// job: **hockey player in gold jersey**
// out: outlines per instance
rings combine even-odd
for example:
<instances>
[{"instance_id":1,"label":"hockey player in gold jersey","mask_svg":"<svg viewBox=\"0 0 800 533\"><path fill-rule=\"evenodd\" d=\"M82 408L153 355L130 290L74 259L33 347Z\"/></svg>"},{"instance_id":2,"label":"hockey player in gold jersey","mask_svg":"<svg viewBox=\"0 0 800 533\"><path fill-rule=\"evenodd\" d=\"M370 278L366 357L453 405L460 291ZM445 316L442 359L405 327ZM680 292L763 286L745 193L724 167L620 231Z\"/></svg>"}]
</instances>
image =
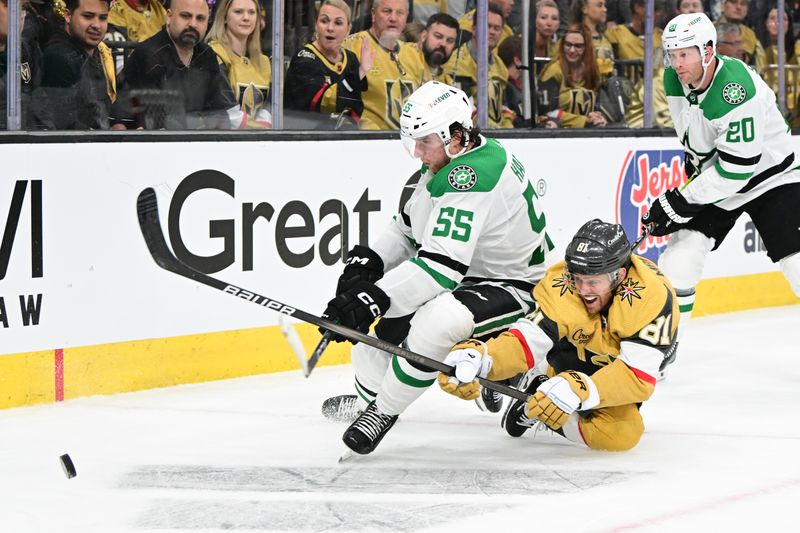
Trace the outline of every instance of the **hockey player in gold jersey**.
<instances>
[{"instance_id":1,"label":"hockey player in gold jersey","mask_svg":"<svg viewBox=\"0 0 800 533\"><path fill-rule=\"evenodd\" d=\"M399 130L401 110L406 99L420 84L423 68L421 56L413 43L408 43L398 40L406 24L408 12L408 0L376 0L372 9L372 25L370 29L352 35L345 40L344 46L355 53L361 63L365 50L374 55L374 62L367 76L368 87L361 95L364 106L361 122L362 129L381 130Z\"/></svg>"},{"instance_id":2,"label":"hockey player in gold jersey","mask_svg":"<svg viewBox=\"0 0 800 533\"><path fill-rule=\"evenodd\" d=\"M503 414L503 425L510 435L518 437L538 421L572 441L594 449L620 451L634 448L645 430L638 406L653 394L658 371L673 353L679 315L674 290L665 276L647 259L631 254L631 248L622 226L594 219L583 225L566 248L565 261L553 265L533 291L538 307L499 336L485 343L470 341L455 346L444 362L456 368L454 378L439 374L438 382L445 391L466 399L475 398L478 390L476 375L498 381L526 372L518 388L532 394L527 402L516 399Z\"/></svg>"}]
</instances>

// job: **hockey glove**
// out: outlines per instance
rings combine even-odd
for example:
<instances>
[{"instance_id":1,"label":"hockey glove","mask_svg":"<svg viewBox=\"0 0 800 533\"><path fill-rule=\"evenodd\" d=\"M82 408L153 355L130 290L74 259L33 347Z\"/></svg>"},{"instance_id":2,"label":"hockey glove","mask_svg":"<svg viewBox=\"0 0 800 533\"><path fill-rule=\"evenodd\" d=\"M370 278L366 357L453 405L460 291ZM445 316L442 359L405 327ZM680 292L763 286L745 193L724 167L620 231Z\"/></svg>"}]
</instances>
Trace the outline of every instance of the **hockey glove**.
<instances>
[{"instance_id":1,"label":"hockey glove","mask_svg":"<svg viewBox=\"0 0 800 533\"><path fill-rule=\"evenodd\" d=\"M595 385L590 377L583 373L574 371L566 371L558 374L540 385L528 401L527 408L527 416L532 419L536 418L554 430L560 429L567 421L570 415L575 411L591 409L599 404L599 394Z\"/></svg>"},{"instance_id":2,"label":"hockey glove","mask_svg":"<svg viewBox=\"0 0 800 533\"><path fill-rule=\"evenodd\" d=\"M444 363L454 367L454 376L450 376L440 373L437 377L440 387L446 392L465 400L476 400L480 395L480 386L475 377L486 378L492 366L492 357L488 354L485 343L475 340L469 340L455 346L451 352L444 358Z\"/></svg>"},{"instance_id":3,"label":"hockey glove","mask_svg":"<svg viewBox=\"0 0 800 533\"><path fill-rule=\"evenodd\" d=\"M681 226L686 224L706 206L701 204L690 204L678 189L672 189L663 193L651 204L650 208L641 219L642 224L650 227L650 234L654 236L663 236L678 230Z\"/></svg>"},{"instance_id":4,"label":"hockey glove","mask_svg":"<svg viewBox=\"0 0 800 533\"><path fill-rule=\"evenodd\" d=\"M359 331L363 333L367 333L371 324L388 310L390 306L390 300L384 291L372 283L358 281L350 288L330 301L322 317L329 320ZM332 340L339 342L346 340L342 335L334 334ZM321 333L325 332L324 328L320 328ZM355 345L358 341L351 341Z\"/></svg>"},{"instance_id":5,"label":"hockey glove","mask_svg":"<svg viewBox=\"0 0 800 533\"><path fill-rule=\"evenodd\" d=\"M383 261L379 255L368 247L356 245L348 254L344 269L338 280L336 291L336 295L339 295L351 288L354 284L360 281L374 283L383 277L384 271L384 265Z\"/></svg>"}]
</instances>

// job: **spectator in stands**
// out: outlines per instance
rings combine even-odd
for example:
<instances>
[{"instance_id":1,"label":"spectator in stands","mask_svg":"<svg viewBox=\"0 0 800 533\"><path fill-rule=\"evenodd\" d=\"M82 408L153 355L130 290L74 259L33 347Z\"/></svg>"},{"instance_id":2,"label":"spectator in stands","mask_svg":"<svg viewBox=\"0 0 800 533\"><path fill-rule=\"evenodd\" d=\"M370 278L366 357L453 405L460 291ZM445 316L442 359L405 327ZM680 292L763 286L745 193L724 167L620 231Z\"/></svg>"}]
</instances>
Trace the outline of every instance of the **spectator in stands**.
<instances>
[{"instance_id":1,"label":"spectator in stands","mask_svg":"<svg viewBox=\"0 0 800 533\"><path fill-rule=\"evenodd\" d=\"M645 0L631 0L632 17L630 23L619 25L606 31L606 35L613 47L615 59L624 60L644 60L645 12ZM653 45L654 49L661 49L661 35L663 31L660 27L664 25L659 20L663 18L664 8L664 0L654 0L654 16ZM638 77L631 76L626 73L629 78L634 79Z\"/></svg>"},{"instance_id":2,"label":"spectator in stands","mask_svg":"<svg viewBox=\"0 0 800 533\"><path fill-rule=\"evenodd\" d=\"M355 53L360 62L366 62L362 59L365 53L371 53L374 57L372 68L367 71L367 90L362 93L364 109L361 119L361 129L382 130L399 129L399 120L402 107L407 97L419 86L422 79L423 66L419 52L414 44L401 41L399 39L405 27L408 14L408 0L375 0L372 9L372 27L348 37L344 42L344 46Z\"/></svg>"},{"instance_id":3,"label":"spectator in stands","mask_svg":"<svg viewBox=\"0 0 800 533\"><path fill-rule=\"evenodd\" d=\"M112 0L108 18L108 32L105 41L127 41L140 42L145 40L159 32L166 22L166 10L159 0Z\"/></svg>"},{"instance_id":4,"label":"spectator in stands","mask_svg":"<svg viewBox=\"0 0 800 533\"><path fill-rule=\"evenodd\" d=\"M576 24L568 27L559 44L559 55L545 67L540 79L539 91L546 95L546 101L552 102L551 109L539 109L547 112L547 118L559 121L565 128L602 127L607 124L607 119L601 112L595 110L597 94L601 84L601 77L592 47L592 38L588 27Z\"/></svg>"},{"instance_id":5,"label":"spectator in stands","mask_svg":"<svg viewBox=\"0 0 800 533\"><path fill-rule=\"evenodd\" d=\"M413 18L412 22L418 24L422 27L427 26L430 17L438 13L450 13L450 0L413 0Z\"/></svg>"},{"instance_id":6,"label":"spectator in stands","mask_svg":"<svg viewBox=\"0 0 800 533\"><path fill-rule=\"evenodd\" d=\"M422 57L424 69L422 83L434 80L453 86L455 62L450 62L453 53L459 38L460 28L457 20L446 13L437 13L429 17L427 25L420 35L417 45Z\"/></svg>"},{"instance_id":7,"label":"spectator in stands","mask_svg":"<svg viewBox=\"0 0 800 533\"><path fill-rule=\"evenodd\" d=\"M735 23L740 27L743 44L744 54L744 61L749 65L754 66L757 72L760 72L763 67L765 60L765 56L764 51L753 30L744 24L745 19L748 11L748 0L722 0L720 17L716 21L716 25L725 22Z\"/></svg>"},{"instance_id":8,"label":"spectator in stands","mask_svg":"<svg viewBox=\"0 0 800 533\"><path fill-rule=\"evenodd\" d=\"M540 0L535 4L536 10L536 36L534 52L535 57L548 58L553 58L557 52L558 46L557 34L560 24L560 17L557 4L552 0Z\"/></svg>"},{"instance_id":9,"label":"spectator in stands","mask_svg":"<svg viewBox=\"0 0 800 533\"><path fill-rule=\"evenodd\" d=\"M653 62L652 99L652 126L660 128L674 128L668 105L664 83L663 48L654 49ZM630 103L625 113L625 121L629 128L640 128L644 126L644 77L641 77L635 85L631 97Z\"/></svg>"},{"instance_id":10,"label":"spectator in stands","mask_svg":"<svg viewBox=\"0 0 800 533\"><path fill-rule=\"evenodd\" d=\"M357 125L363 112L362 91L367 89L367 73L373 66L374 54L369 46L362 50L362 64L355 53L343 47L343 43L351 28L351 9L344 0L325 0L321 6L315 22L315 40L304 47L293 57L286 74L284 96L284 109L317 114L317 121L309 128L338 129L346 125ZM292 115L287 112L287 119Z\"/></svg>"},{"instance_id":11,"label":"spectator in stands","mask_svg":"<svg viewBox=\"0 0 800 533\"><path fill-rule=\"evenodd\" d=\"M269 93L271 78L270 60L262 51L260 36L261 18L259 6L255 0L222 0L218 5L215 18L206 38L207 42L217 55L218 61L239 104L239 119L238 126L231 111L232 127L242 129L263 129L272 127Z\"/></svg>"},{"instance_id":12,"label":"spectator in stands","mask_svg":"<svg viewBox=\"0 0 800 533\"><path fill-rule=\"evenodd\" d=\"M36 41L23 33L20 43L20 57L19 72L21 83L21 127L28 130L40 127L46 127L53 128L52 124L39 122L43 117L45 100L35 93L42 82L43 64L42 53ZM8 0L0 0L0 130L7 129L7 72ZM26 17L27 0L21 0L20 6L21 24Z\"/></svg>"},{"instance_id":13,"label":"spectator in stands","mask_svg":"<svg viewBox=\"0 0 800 533\"><path fill-rule=\"evenodd\" d=\"M784 76L786 100L786 109L791 119L792 127L797 127L798 117L798 92L800 81L800 69L797 65L798 51L798 44L795 40L792 26L788 12L785 13L782 37L784 41L785 49ZM762 77L778 96L779 90L778 43L779 36L778 27L778 11L775 7L766 12L765 18L762 22L763 30L758 32L763 36L762 44L765 50L765 64L761 72Z\"/></svg>"},{"instance_id":14,"label":"spectator in stands","mask_svg":"<svg viewBox=\"0 0 800 533\"><path fill-rule=\"evenodd\" d=\"M717 53L726 56L742 60L744 56L744 52L740 26L738 24L722 22L716 25L717 33Z\"/></svg>"},{"instance_id":15,"label":"spectator in stands","mask_svg":"<svg viewBox=\"0 0 800 533\"><path fill-rule=\"evenodd\" d=\"M502 60L508 71L508 80L505 93L504 106L513 113L512 121L515 128L524 127L530 127L530 124L525 124L523 110L523 92L522 88L523 80L523 76L527 76L527 71L522 68L522 37L514 35L503 41L498 47L498 56Z\"/></svg>"},{"instance_id":16,"label":"spectator in stands","mask_svg":"<svg viewBox=\"0 0 800 533\"><path fill-rule=\"evenodd\" d=\"M605 79L613 73L614 54L611 42L605 35L607 11L604 0L573 0L572 7L572 20L574 24L580 24L586 27L592 40L591 47L593 48L601 79Z\"/></svg>"},{"instance_id":17,"label":"spectator in stands","mask_svg":"<svg viewBox=\"0 0 800 533\"><path fill-rule=\"evenodd\" d=\"M64 25L60 30L53 33L43 52L44 73L42 83L56 129L108 129L111 104L116 100L116 84L114 62L110 50L102 41L107 28L107 20L109 7L108 0L66 0L63 13Z\"/></svg>"},{"instance_id":18,"label":"spectator in stands","mask_svg":"<svg viewBox=\"0 0 800 533\"><path fill-rule=\"evenodd\" d=\"M514 0L490 0L489 5L494 4L499 9L504 21L498 43L514 34L512 28L505 23L509 16L514 5ZM472 9L464 14L459 20L459 25L463 31L472 33L475 24L477 9Z\"/></svg>"},{"instance_id":19,"label":"spectator in stands","mask_svg":"<svg viewBox=\"0 0 800 533\"><path fill-rule=\"evenodd\" d=\"M703 13L704 9L702 0L679 0L677 4L677 14L698 13Z\"/></svg>"},{"instance_id":20,"label":"spectator in stands","mask_svg":"<svg viewBox=\"0 0 800 533\"><path fill-rule=\"evenodd\" d=\"M761 43L765 52L765 64L778 64L778 41L779 37L778 24L778 12L777 8L772 8L768 12L762 24L764 30L759 32L763 36ZM782 36L785 46L785 64L795 63L798 52L796 41L795 43L794 30L790 22L790 15L787 8L784 16Z\"/></svg>"},{"instance_id":21,"label":"spectator in stands","mask_svg":"<svg viewBox=\"0 0 800 533\"><path fill-rule=\"evenodd\" d=\"M225 75L219 67L216 53L201 40L207 31L209 10L205 0L172 0L165 27L155 35L139 44L127 61L120 80L122 96L115 108L115 129L134 128L157 129L229 129L239 115L240 111Z\"/></svg>"},{"instance_id":22,"label":"spectator in stands","mask_svg":"<svg viewBox=\"0 0 800 533\"><path fill-rule=\"evenodd\" d=\"M496 50L501 38L504 25L502 10L495 4L488 4L488 26L487 39L489 51L488 94L488 128L513 128L513 113L504 106L506 88L508 81L508 71L498 55ZM477 35L473 33L470 41L461 46L457 54L456 85L473 99L475 112L477 113Z\"/></svg>"}]
</instances>

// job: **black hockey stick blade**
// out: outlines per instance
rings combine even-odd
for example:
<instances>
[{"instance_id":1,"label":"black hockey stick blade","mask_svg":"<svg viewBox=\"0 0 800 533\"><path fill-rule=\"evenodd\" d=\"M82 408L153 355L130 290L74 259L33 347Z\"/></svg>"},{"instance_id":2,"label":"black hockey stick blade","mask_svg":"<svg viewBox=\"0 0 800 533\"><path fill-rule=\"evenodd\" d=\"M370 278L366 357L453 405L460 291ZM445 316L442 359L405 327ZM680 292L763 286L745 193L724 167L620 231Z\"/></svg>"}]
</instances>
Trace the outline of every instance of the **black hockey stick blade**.
<instances>
[{"instance_id":1,"label":"black hockey stick blade","mask_svg":"<svg viewBox=\"0 0 800 533\"><path fill-rule=\"evenodd\" d=\"M308 378L322 355L322 354L332 340L333 334L330 330L326 331L309 358L306 362L304 370L305 377Z\"/></svg>"},{"instance_id":2,"label":"black hockey stick blade","mask_svg":"<svg viewBox=\"0 0 800 533\"><path fill-rule=\"evenodd\" d=\"M439 361L411 351L383 340L317 316L256 293L228 283L193 269L176 258L167 244L160 223L156 193L153 188L147 188L140 193L137 202L137 212L141 231L148 249L154 260L161 268L197 282L217 289L223 292L265 308L284 314L339 334L352 341L362 342L375 348L417 363L448 375L453 375L454 368ZM478 377L477 379L482 386L514 398L527 401L529 397L526 393L497 382Z\"/></svg>"},{"instance_id":3,"label":"black hockey stick blade","mask_svg":"<svg viewBox=\"0 0 800 533\"><path fill-rule=\"evenodd\" d=\"M635 251L638 246L644 241L650 233L651 229L651 225L642 225L642 233L634 242L631 247L631 251Z\"/></svg>"}]
</instances>

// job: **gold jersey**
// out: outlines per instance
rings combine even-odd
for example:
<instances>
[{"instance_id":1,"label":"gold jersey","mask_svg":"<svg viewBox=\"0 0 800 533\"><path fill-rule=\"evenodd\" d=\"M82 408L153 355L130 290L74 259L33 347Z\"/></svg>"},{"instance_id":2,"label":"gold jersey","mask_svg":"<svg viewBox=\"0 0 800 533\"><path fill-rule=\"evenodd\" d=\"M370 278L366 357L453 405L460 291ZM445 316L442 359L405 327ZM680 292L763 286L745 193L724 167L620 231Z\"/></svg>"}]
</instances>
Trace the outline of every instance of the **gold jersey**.
<instances>
[{"instance_id":1,"label":"gold jersey","mask_svg":"<svg viewBox=\"0 0 800 533\"><path fill-rule=\"evenodd\" d=\"M549 63L544 69L540 78L539 90L543 97L552 104L556 94L558 103L557 111L548 112L549 117L559 120L564 127L573 128L582 128L586 126L588 112L595 111L597 92L584 86L583 82L571 86L566 83L566 79L562 71L559 61L555 60Z\"/></svg>"},{"instance_id":2,"label":"gold jersey","mask_svg":"<svg viewBox=\"0 0 800 533\"><path fill-rule=\"evenodd\" d=\"M140 42L145 40L159 32L166 22L166 10L158 0L147 0L145 5L136 4L134 8L127 0L113 0L108 15L108 23L126 32L126 40Z\"/></svg>"},{"instance_id":3,"label":"gold jersey","mask_svg":"<svg viewBox=\"0 0 800 533\"><path fill-rule=\"evenodd\" d=\"M247 119L244 127L260 129L266 126L268 120L265 114L270 105L269 94L271 79L271 66L269 58L265 55L260 56L260 69L247 57L230 52L219 41L210 41L209 45L217 55L218 61L227 75L229 84L240 107Z\"/></svg>"},{"instance_id":4,"label":"gold jersey","mask_svg":"<svg viewBox=\"0 0 800 533\"><path fill-rule=\"evenodd\" d=\"M508 79L508 70L495 49L489 55L488 90L488 128L513 128L514 113L504 105ZM455 84L477 103L477 62L472 50L471 41L466 43L454 54L456 65Z\"/></svg>"},{"instance_id":5,"label":"gold jersey","mask_svg":"<svg viewBox=\"0 0 800 533\"><path fill-rule=\"evenodd\" d=\"M477 9L472 9L464 14L458 21L460 28L464 31L472 32L474 27L473 20L476 10ZM513 35L513 29L505 23L497 46L507 38Z\"/></svg>"},{"instance_id":6,"label":"gold jersey","mask_svg":"<svg viewBox=\"0 0 800 533\"><path fill-rule=\"evenodd\" d=\"M374 64L367 74L367 89L361 93L364 109L361 119L361 128L375 130L398 130L402 107L408 97L420 86L423 79L423 62L419 51L414 44L398 41L394 49L390 50L381 45L368 29L350 36L344 41L344 47L354 52L361 63L362 42L366 41L375 55Z\"/></svg>"},{"instance_id":7,"label":"gold jersey","mask_svg":"<svg viewBox=\"0 0 800 533\"><path fill-rule=\"evenodd\" d=\"M608 40L612 45L615 59L628 60L642 60L644 57L644 35L639 34L628 24L624 24L606 30L605 35ZM661 47L661 38L663 30L656 28L653 35L653 49L656 50Z\"/></svg>"},{"instance_id":8,"label":"gold jersey","mask_svg":"<svg viewBox=\"0 0 800 533\"><path fill-rule=\"evenodd\" d=\"M680 315L674 289L655 264L645 258L633 255L631 265L625 278L615 290L609 308L603 313L590 315L571 283L563 261L552 266L533 291L538 308L498 337L487 342L488 349L493 358L493 366L488 376L492 380L505 379L536 365L546 356L551 375L570 370L580 371L592 376L600 395L600 407L634 403L646 400L652 392L660 366L674 345Z\"/></svg>"},{"instance_id":9,"label":"gold jersey","mask_svg":"<svg viewBox=\"0 0 800 533\"><path fill-rule=\"evenodd\" d=\"M614 53L612 44L605 33L601 33L592 36L592 42L599 71L602 79L605 79L613 73L614 67Z\"/></svg>"}]
</instances>

